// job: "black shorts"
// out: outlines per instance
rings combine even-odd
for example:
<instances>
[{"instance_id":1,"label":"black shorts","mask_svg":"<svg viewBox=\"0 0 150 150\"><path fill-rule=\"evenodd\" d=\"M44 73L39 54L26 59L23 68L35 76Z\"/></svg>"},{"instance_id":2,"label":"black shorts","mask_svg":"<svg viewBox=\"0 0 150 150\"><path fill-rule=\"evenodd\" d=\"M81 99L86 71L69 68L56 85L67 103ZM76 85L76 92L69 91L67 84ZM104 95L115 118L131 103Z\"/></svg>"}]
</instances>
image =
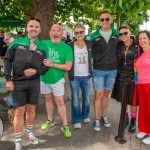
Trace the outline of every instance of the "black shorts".
<instances>
[{"instance_id":1,"label":"black shorts","mask_svg":"<svg viewBox=\"0 0 150 150\"><path fill-rule=\"evenodd\" d=\"M40 91L40 79L33 79L31 80L15 81L14 82L14 91L12 93L13 99L13 103L14 107L26 106L24 105L28 104L32 104L34 105L38 104L38 100Z\"/></svg>"}]
</instances>

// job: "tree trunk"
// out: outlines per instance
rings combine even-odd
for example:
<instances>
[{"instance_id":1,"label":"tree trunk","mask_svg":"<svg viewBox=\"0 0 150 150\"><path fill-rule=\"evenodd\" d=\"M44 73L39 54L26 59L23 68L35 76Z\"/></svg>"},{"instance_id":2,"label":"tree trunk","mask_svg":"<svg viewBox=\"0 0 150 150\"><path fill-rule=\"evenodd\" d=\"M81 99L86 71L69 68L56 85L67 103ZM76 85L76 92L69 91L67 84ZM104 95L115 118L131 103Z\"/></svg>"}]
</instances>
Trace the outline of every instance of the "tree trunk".
<instances>
[{"instance_id":1,"label":"tree trunk","mask_svg":"<svg viewBox=\"0 0 150 150\"><path fill-rule=\"evenodd\" d=\"M31 0L31 9L29 11L25 12L25 14L29 20L30 17L33 17L39 19L40 19L41 25L41 29L42 31L40 35L40 39L49 39L49 34L50 26L51 26L53 22L54 14L56 8L56 4L57 0Z\"/></svg>"}]
</instances>

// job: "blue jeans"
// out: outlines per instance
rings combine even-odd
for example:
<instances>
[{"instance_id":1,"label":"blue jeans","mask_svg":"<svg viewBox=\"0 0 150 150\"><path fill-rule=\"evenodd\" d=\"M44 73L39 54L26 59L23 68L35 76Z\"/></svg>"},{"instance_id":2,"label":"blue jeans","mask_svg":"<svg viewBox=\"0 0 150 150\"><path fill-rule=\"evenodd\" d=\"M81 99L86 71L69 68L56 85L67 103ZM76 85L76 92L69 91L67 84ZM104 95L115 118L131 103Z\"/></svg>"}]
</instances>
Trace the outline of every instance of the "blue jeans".
<instances>
[{"instance_id":1,"label":"blue jeans","mask_svg":"<svg viewBox=\"0 0 150 150\"><path fill-rule=\"evenodd\" d=\"M74 81L70 81L70 84L72 96L72 119L74 123L80 123L82 119L84 119L88 118L89 114L89 107L90 103L89 98L90 84L90 80L88 76L83 77L75 76L74 79ZM79 97L79 91L81 87L82 97L82 110L81 112Z\"/></svg>"}]
</instances>

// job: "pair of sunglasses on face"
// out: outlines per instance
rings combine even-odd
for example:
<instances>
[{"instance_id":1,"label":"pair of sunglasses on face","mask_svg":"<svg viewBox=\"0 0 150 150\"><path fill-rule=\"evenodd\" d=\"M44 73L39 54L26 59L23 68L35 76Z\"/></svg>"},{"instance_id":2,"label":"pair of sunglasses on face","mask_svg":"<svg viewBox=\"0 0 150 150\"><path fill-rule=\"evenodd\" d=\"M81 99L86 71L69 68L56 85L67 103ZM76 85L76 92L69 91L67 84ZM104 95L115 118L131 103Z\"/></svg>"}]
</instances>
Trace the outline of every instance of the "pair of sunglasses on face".
<instances>
[{"instance_id":1,"label":"pair of sunglasses on face","mask_svg":"<svg viewBox=\"0 0 150 150\"><path fill-rule=\"evenodd\" d=\"M103 20L107 21L111 20L109 19L111 18L100 18L100 21L103 22L105 21Z\"/></svg>"},{"instance_id":2,"label":"pair of sunglasses on face","mask_svg":"<svg viewBox=\"0 0 150 150\"><path fill-rule=\"evenodd\" d=\"M124 33L120 33L119 36L127 35L129 33L127 32L122 32Z\"/></svg>"},{"instance_id":3,"label":"pair of sunglasses on face","mask_svg":"<svg viewBox=\"0 0 150 150\"><path fill-rule=\"evenodd\" d=\"M74 32L75 35L83 34L84 32L85 31L81 31L77 32Z\"/></svg>"}]
</instances>

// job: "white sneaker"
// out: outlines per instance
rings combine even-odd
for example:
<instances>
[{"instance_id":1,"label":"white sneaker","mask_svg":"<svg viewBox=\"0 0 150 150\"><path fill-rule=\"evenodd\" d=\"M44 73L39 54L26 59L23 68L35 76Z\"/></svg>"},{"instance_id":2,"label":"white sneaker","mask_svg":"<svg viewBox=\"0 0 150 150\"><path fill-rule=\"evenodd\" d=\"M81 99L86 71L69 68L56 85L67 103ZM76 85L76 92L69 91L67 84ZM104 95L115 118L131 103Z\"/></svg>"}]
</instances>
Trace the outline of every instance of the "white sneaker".
<instances>
[{"instance_id":1,"label":"white sneaker","mask_svg":"<svg viewBox=\"0 0 150 150\"><path fill-rule=\"evenodd\" d=\"M75 129L80 129L81 127L81 123L75 123L74 126Z\"/></svg>"},{"instance_id":2,"label":"white sneaker","mask_svg":"<svg viewBox=\"0 0 150 150\"><path fill-rule=\"evenodd\" d=\"M37 136L36 138L35 135L31 132L26 132L26 134L29 139L31 143L31 144L35 145L39 143Z\"/></svg>"},{"instance_id":3,"label":"white sneaker","mask_svg":"<svg viewBox=\"0 0 150 150\"><path fill-rule=\"evenodd\" d=\"M87 119L83 119L84 123L90 123L90 118L85 118Z\"/></svg>"},{"instance_id":4,"label":"white sneaker","mask_svg":"<svg viewBox=\"0 0 150 150\"><path fill-rule=\"evenodd\" d=\"M22 150L21 142L17 141L19 142L15 142L15 150Z\"/></svg>"},{"instance_id":5,"label":"white sneaker","mask_svg":"<svg viewBox=\"0 0 150 150\"><path fill-rule=\"evenodd\" d=\"M142 140L143 143L147 145L150 145L150 136Z\"/></svg>"},{"instance_id":6,"label":"white sneaker","mask_svg":"<svg viewBox=\"0 0 150 150\"><path fill-rule=\"evenodd\" d=\"M136 137L140 139L144 138L145 134L146 136L147 134L143 132L138 132L140 133L137 133Z\"/></svg>"}]
</instances>

